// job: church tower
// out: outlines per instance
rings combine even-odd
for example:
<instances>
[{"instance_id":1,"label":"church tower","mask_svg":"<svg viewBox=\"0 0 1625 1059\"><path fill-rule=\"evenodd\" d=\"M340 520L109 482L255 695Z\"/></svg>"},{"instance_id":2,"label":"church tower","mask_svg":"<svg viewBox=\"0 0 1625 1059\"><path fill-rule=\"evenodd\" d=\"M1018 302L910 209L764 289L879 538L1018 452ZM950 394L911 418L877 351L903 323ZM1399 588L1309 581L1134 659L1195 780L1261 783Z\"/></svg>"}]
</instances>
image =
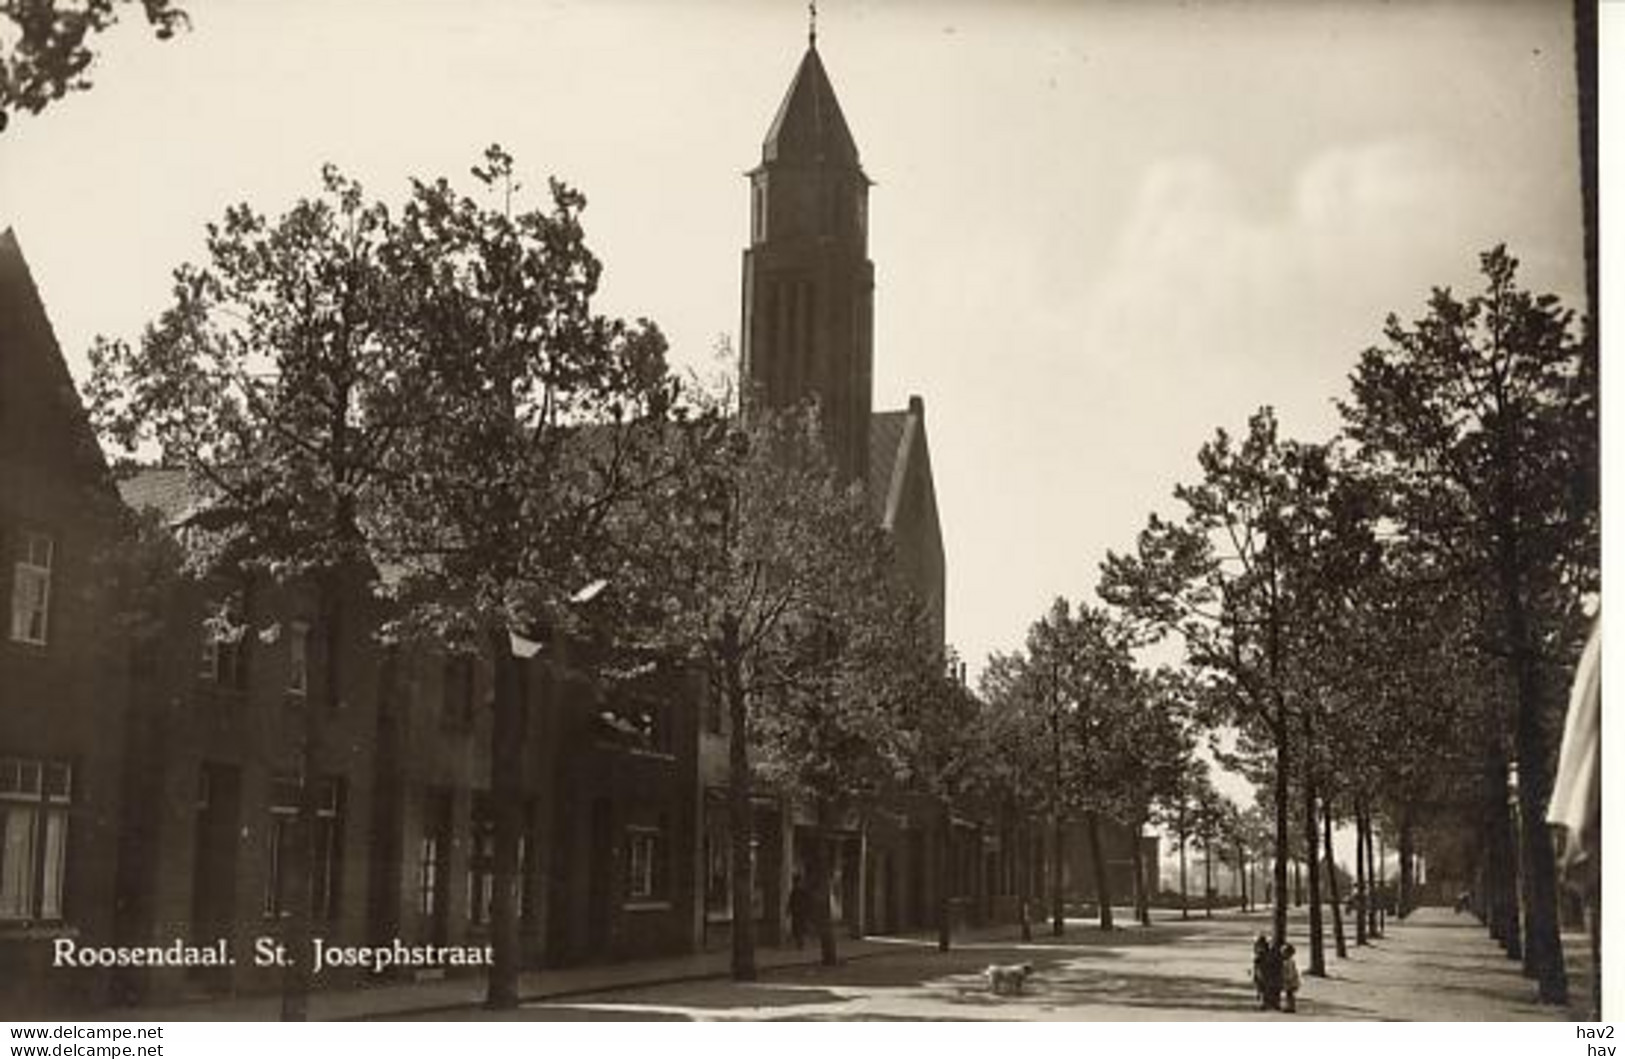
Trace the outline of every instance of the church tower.
<instances>
[{"instance_id":1,"label":"church tower","mask_svg":"<svg viewBox=\"0 0 1625 1059\"><path fill-rule=\"evenodd\" d=\"M751 196L750 246L744 252L741 375L744 399L780 409L816 397L832 461L847 480L867 481L872 400L873 266L867 255L867 197L870 184L859 163L858 152L817 51L815 33L763 142L761 163L749 173Z\"/></svg>"}]
</instances>

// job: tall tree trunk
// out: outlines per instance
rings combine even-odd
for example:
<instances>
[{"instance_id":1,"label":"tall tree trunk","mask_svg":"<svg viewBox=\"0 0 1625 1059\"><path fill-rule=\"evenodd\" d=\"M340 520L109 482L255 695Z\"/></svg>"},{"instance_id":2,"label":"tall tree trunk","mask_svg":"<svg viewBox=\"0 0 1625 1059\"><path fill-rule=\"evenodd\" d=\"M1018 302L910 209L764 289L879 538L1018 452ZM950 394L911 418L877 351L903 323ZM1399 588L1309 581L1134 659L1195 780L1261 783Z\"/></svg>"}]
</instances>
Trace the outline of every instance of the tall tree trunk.
<instances>
[{"instance_id":1,"label":"tall tree trunk","mask_svg":"<svg viewBox=\"0 0 1625 1059\"><path fill-rule=\"evenodd\" d=\"M1020 840L1017 868L1018 882L1021 890L1019 914L1022 941L1027 942L1033 939L1031 906L1034 892L1034 846L1030 830L1030 821L1023 815L1017 829Z\"/></svg>"},{"instance_id":2,"label":"tall tree trunk","mask_svg":"<svg viewBox=\"0 0 1625 1059\"><path fill-rule=\"evenodd\" d=\"M523 708L518 660L513 654L508 629L492 629L488 638L494 662L493 722L491 732L491 782L495 848L490 913L490 935L492 954L485 1007L496 1010L509 1010L518 1007L518 932L516 899L518 872L518 847L522 828Z\"/></svg>"},{"instance_id":3,"label":"tall tree trunk","mask_svg":"<svg viewBox=\"0 0 1625 1059\"><path fill-rule=\"evenodd\" d=\"M1496 881L1497 908L1493 916L1500 932L1498 939L1509 958L1522 961L1523 951L1522 917L1520 907L1520 886L1515 835L1508 802L1508 776L1505 758L1498 753L1492 764L1490 782L1491 790L1489 810L1492 850L1492 873Z\"/></svg>"},{"instance_id":4,"label":"tall tree trunk","mask_svg":"<svg viewBox=\"0 0 1625 1059\"><path fill-rule=\"evenodd\" d=\"M952 841L953 827L951 806L947 799L939 799L938 887L937 936L939 951L946 952L950 950L952 925L952 896L950 882L952 875L953 856Z\"/></svg>"},{"instance_id":5,"label":"tall tree trunk","mask_svg":"<svg viewBox=\"0 0 1625 1059\"><path fill-rule=\"evenodd\" d=\"M821 965L834 966L839 963L837 939L832 912L832 874L831 857L836 854L832 847L832 814L827 804L821 802L815 809L815 822L810 840L809 873L809 891L814 923L819 939Z\"/></svg>"},{"instance_id":6,"label":"tall tree trunk","mask_svg":"<svg viewBox=\"0 0 1625 1059\"><path fill-rule=\"evenodd\" d=\"M1414 826L1409 808L1407 807L1402 811L1399 839L1400 873L1398 901L1398 915L1402 918L1408 916L1415 906Z\"/></svg>"},{"instance_id":7,"label":"tall tree trunk","mask_svg":"<svg viewBox=\"0 0 1625 1059\"><path fill-rule=\"evenodd\" d=\"M1355 802L1355 814L1356 889L1354 910L1357 948L1369 945L1365 909L1371 898L1371 881L1365 854L1364 830L1365 826L1365 813L1362 799Z\"/></svg>"},{"instance_id":8,"label":"tall tree trunk","mask_svg":"<svg viewBox=\"0 0 1625 1059\"><path fill-rule=\"evenodd\" d=\"M1320 844L1320 823L1314 771L1310 764L1314 759L1309 749L1313 746L1314 734L1311 709L1305 708L1303 712L1303 726L1306 750L1305 757L1303 834L1307 861L1310 952L1308 974L1320 977L1326 976L1323 922L1318 849Z\"/></svg>"},{"instance_id":9,"label":"tall tree trunk","mask_svg":"<svg viewBox=\"0 0 1625 1059\"><path fill-rule=\"evenodd\" d=\"M1372 811L1367 808L1365 835L1368 874L1372 880L1371 900L1367 902L1366 913L1368 921L1368 934L1372 937L1382 937L1380 916L1380 910L1382 903L1382 885L1381 866L1375 855L1374 836L1375 830Z\"/></svg>"},{"instance_id":10,"label":"tall tree trunk","mask_svg":"<svg viewBox=\"0 0 1625 1059\"><path fill-rule=\"evenodd\" d=\"M1189 920L1189 913L1187 863L1187 841L1188 837L1185 831L1181 830L1179 836L1180 876L1181 920Z\"/></svg>"},{"instance_id":11,"label":"tall tree trunk","mask_svg":"<svg viewBox=\"0 0 1625 1059\"><path fill-rule=\"evenodd\" d=\"M1052 936L1064 935L1065 921L1063 885L1063 833L1062 808L1063 804L1062 745L1059 705L1055 702L1050 716L1052 740L1053 768L1051 798L1052 848L1051 880L1052 922ZM1059 698L1058 676L1054 682L1054 695Z\"/></svg>"},{"instance_id":12,"label":"tall tree trunk","mask_svg":"<svg viewBox=\"0 0 1625 1059\"><path fill-rule=\"evenodd\" d=\"M1333 844L1333 816L1330 800L1322 800L1323 820L1323 836L1324 854L1329 887L1336 955L1341 959L1347 957L1347 946L1342 914L1340 888Z\"/></svg>"},{"instance_id":13,"label":"tall tree trunk","mask_svg":"<svg viewBox=\"0 0 1625 1059\"><path fill-rule=\"evenodd\" d=\"M287 961L283 966L280 1020L301 1023L308 1018L308 997L313 970L313 925L316 897L312 884L313 869L318 857L316 820L322 780L320 773L321 739L325 718L336 715L342 694L343 585L337 572L323 571L315 577L317 620L321 637L321 695L303 704L299 760L299 808L288 847L292 855L279 880L283 888L282 944Z\"/></svg>"},{"instance_id":14,"label":"tall tree trunk","mask_svg":"<svg viewBox=\"0 0 1625 1059\"><path fill-rule=\"evenodd\" d=\"M1051 932L1053 936L1063 936L1065 927L1065 896L1063 890L1063 828L1058 808L1052 818L1051 889L1052 917Z\"/></svg>"},{"instance_id":15,"label":"tall tree trunk","mask_svg":"<svg viewBox=\"0 0 1625 1059\"><path fill-rule=\"evenodd\" d=\"M1519 832L1517 839L1522 881L1527 898L1524 910L1526 951L1539 984L1539 998L1543 1003L1566 1004L1569 989L1557 919L1557 891L1555 858L1545 817L1551 785L1545 718L1545 705L1524 578L1527 561L1523 555L1516 492L1517 442L1505 415L1496 424L1497 501L1496 508L1497 570L1500 584L1502 616L1510 654L1515 702L1515 739L1518 779Z\"/></svg>"},{"instance_id":16,"label":"tall tree trunk","mask_svg":"<svg viewBox=\"0 0 1625 1059\"><path fill-rule=\"evenodd\" d=\"M1300 907L1304 902L1303 877L1302 872L1302 861L1294 857L1292 861L1293 883L1293 907Z\"/></svg>"},{"instance_id":17,"label":"tall tree trunk","mask_svg":"<svg viewBox=\"0 0 1625 1059\"><path fill-rule=\"evenodd\" d=\"M1086 814L1088 837L1095 878L1095 886L1099 926L1102 931L1113 930L1112 900L1099 831L1099 813L1092 810Z\"/></svg>"},{"instance_id":18,"label":"tall tree trunk","mask_svg":"<svg viewBox=\"0 0 1625 1059\"><path fill-rule=\"evenodd\" d=\"M1137 821L1132 831L1132 864L1135 908L1134 915L1137 922L1144 926L1150 926L1149 897L1144 867L1144 859L1141 837L1144 825L1143 821Z\"/></svg>"},{"instance_id":19,"label":"tall tree trunk","mask_svg":"<svg viewBox=\"0 0 1625 1059\"><path fill-rule=\"evenodd\" d=\"M743 662L738 618L728 614L721 622L720 662L729 717L729 771L728 776L731 855L732 943L731 973L734 981L756 980L756 920L754 908L753 819L750 797L750 779L747 753L748 727L747 706L743 682Z\"/></svg>"},{"instance_id":20,"label":"tall tree trunk","mask_svg":"<svg viewBox=\"0 0 1625 1059\"><path fill-rule=\"evenodd\" d=\"M1287 927L1287 859L1289 855L1289 772L1290 762L1289 739L1289 720L1285 698L1279 680L1279 629L1273 620L1270 625L1269 660L1270 682L1274 699L1273 735L1276 745L1274 786L1275 833L1274 896L1272 940L1277 949L1286 943Z\"/></svg>"},{"instance_id":21,"label":"tall tree trunk","mask_svg":"<svg viewBox=\"0 0 1625 1059\"><path fill-rule=\"evenodd\" d=\"M1212 835L1203 835L1204 877L1204 917L1211 919L1213 910L1212 906L1214 890L1212 871Z\"/></svg>"}]
</instances>

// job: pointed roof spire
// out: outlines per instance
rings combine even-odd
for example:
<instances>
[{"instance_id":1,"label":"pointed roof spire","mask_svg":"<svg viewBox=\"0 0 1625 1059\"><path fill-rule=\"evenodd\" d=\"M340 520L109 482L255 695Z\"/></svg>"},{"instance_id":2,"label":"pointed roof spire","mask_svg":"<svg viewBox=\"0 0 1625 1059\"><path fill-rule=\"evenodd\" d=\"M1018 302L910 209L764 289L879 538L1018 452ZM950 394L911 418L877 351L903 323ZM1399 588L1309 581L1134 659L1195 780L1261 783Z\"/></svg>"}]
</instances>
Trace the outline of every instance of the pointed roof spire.
<instances>
[{"instance_id":1,"label":"pointed roof spire","mask_svg":"<svg viewBox=\"0 0 1625 1059\"><path fill-rule=\"evenodd\" d=\"M763 163L790 162L800 163L829 162L859 167L858 151L816 47L816 3L810 3L809 46L771 125L763 145Z\"/></svg>"}]
</instances>

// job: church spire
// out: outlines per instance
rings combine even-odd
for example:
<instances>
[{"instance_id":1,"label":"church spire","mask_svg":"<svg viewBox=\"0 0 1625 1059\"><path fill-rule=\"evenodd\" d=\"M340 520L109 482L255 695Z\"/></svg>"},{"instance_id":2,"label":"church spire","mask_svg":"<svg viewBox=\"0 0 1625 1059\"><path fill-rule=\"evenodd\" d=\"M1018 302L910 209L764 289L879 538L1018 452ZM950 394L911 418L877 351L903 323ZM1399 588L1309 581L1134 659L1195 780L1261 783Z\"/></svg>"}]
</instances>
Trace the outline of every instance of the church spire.
<instances>
[{"instance_id":1,"label":"church spire","mask_svg":"<svg viewBox=\"0 0 1625 1059\"><path fill-rule=\"evenodd\" d=\"M864 481L869 465L869 422L872 409L872 333L873 266L867 256L867 200L870 184L859 162L858 151L816 47L816 3L809 4L809 44L763 143L761 164L751 171L751 240L744 261L744 302L741 359L743 391L770 407L785 408L815 398L833 462L847 480Z\"/></svg>"}]
</instances>

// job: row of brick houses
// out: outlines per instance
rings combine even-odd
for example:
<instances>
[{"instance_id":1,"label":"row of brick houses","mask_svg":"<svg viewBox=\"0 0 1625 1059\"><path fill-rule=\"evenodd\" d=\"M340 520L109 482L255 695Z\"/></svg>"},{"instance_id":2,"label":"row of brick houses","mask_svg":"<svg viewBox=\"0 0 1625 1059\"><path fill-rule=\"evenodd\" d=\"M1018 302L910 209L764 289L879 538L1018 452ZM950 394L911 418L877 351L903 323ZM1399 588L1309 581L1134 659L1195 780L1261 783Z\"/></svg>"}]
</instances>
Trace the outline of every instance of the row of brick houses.
<instances>
[{"instance_id":1,"label":"row of brick houses","mask_svg":"<svg viewBox=\"0 0 1625 1059\"><path fill-rule=\"evenodd\" d=\"M323 710L313 766L317 837L310 873L316 934L333 944L482 944L489 935L495 836L490 790L490 667L477 656L383 643L377 633L386 614L359 580L348 591L350 619L335 643L316 623L314 601L295 587L159 576L163 535L132 536L132 518L172 527L193 502L179 472L149 469L115 481L97 445L15 237L0 237L0 594L10 605L0 653L0 1012L276 990L279 972L252 959L260 939L276 940L286 921L291 834L301 799L302 742L311 710ZM728 753L720 702L699 673L661 670L614 692L588 677L561 640L525 660L519 925L524 966L563 965L727 949L734 919L726 790ZM945 565L921 399L896 412L871 409L873 267L866 256L867 179L817 52L808 48L751 175L752 238L746 256L741 381L779 404L819 396L837 465L864 482L875 519L891 533L906 576L942 631ZM944 888L958 923L1013 921L1024 888L1042 902L1051 855L1045 829L1026 822L954 819L949 857L935 807L906 799L848 818L829 841L835 918L852 934L932 928ZM763 944L784 943L789 888L807 868L814 829L802 808L766 790L756 793L754 915ZM235 964L157 969L54 967L58 946L211 946L223 941ZM1066 842L1063 882L1070 896L1092 895L1093 877L1081 836ZM1115 892L1127 896L1128 835L1107 829ZM314 694L332 651L342 664L336 707ZM319 987L352 980L324 972Z\"/></svg>"}]
</instances>

